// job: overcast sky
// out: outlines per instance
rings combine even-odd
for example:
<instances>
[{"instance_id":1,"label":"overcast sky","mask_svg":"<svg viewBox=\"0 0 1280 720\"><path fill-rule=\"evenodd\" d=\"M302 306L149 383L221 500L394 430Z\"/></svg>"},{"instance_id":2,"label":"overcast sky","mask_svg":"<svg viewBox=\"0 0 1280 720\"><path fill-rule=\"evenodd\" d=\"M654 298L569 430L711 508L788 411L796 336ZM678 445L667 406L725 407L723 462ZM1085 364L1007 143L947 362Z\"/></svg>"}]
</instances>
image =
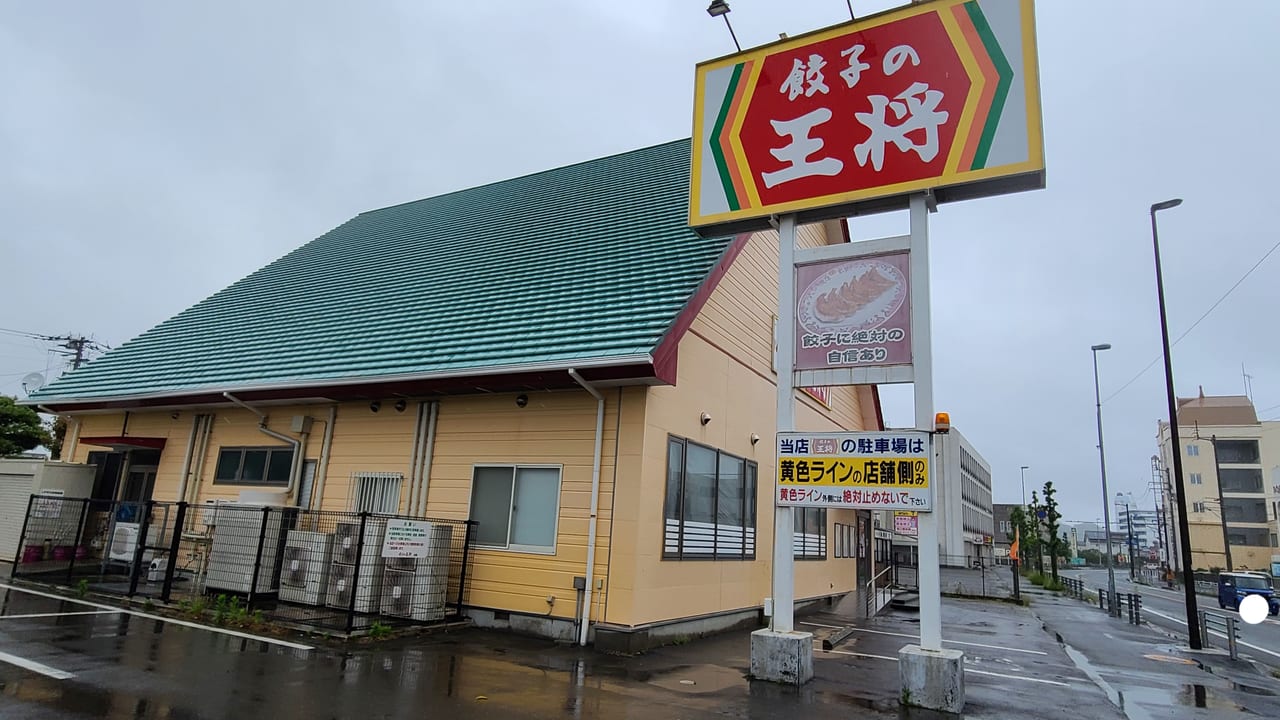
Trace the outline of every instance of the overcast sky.
<instances>
[{"instance_id":1,"label":"overcast sky","mask_svg":"<svg viewBox=\"0 0 1280 720\"><path fill-rule=\"evenodd\" d=\"M84 334L116 346L360 212L690 135L694 63L734 50L723 22L705 15L705 0L414 2L0 2L0 266L6 268L0 327L44 334ZM1019 466L1029 464L1028 489L1053 479L1068 520L1101 518L1090 344L1113 343L1100 357L1103 395L1108 397L1159 356L1159 330L1147 209L1152 202L1182 196L1186 204L1160 216L1171 331L1180 335L1279 240L1267 177L1280 158L1275 132L1280 2L1111 2L1040 1L1037 12L1048 178L1047 190L942 207L931 221L936 401L992 464L997 502L1019 501ZM1178 393L1240 394L1244 364L1263 417L1280 416L1280 333L1276 333L1278 251L1173 350ZM1129 491L1145 507L1157 419L1166 417L1162 368L1158 363L1103 407L1111 489ZM730 18L744 48L848 20L841 0L733 0ZM57 375L62 361L47 343L0 333L0 393L22 394L21 378L32 370ZM911 425L910 386L882 388L888 423ZM855 221L856 238L905 232L906 218L896 214ZM900 3L859 1L853 9L865 15Z\"/></svg>"}]
</instances>

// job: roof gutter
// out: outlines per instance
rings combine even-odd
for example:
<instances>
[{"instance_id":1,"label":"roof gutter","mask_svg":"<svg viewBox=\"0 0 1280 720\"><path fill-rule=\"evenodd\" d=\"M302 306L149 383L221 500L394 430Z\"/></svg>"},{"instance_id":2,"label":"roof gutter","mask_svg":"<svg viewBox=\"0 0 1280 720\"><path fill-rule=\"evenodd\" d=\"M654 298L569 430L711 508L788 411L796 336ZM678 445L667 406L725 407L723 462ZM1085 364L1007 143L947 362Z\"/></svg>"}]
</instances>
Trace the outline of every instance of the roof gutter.
<instances>
[{"instance_id":1,"label":"roof gutter","mask_svg":"<svg viewBox=\"0 0 1280 720\"><path fill-rule=\"evenodd\" d=\"M70 396L42 398L36 402L64 405L95 405L108 402L142 401L169 398L181 399L196 395L220 394L230 399L229 393L284 391L438 380L474 377L478 378L495 375L509 375L533 372L551 373L578 368L594 368L654 363L651 352L581 360L571 360L546 363L527 363L420 373L406 373L378 376L366 376L307 380L249 385L193 387L145 393L83 397ZM17 404L41 406L24 398ZM58 414L54 411L45 409L41 411ZM243 401L232 400L238 404Z\"/></svg>"},{"instance_id":2,"label":"roof gutter","mask_svg":"<svg viewBox=\"0 0 1280 720\"><path fill-rule=\"evenodd\" d=\"M268 416L259 410L251 406L228 392L221 393L226 399L256 415L259 419L258 430L264 434L292 445L294 454L293 461L291 465L289 483L286 489L286 496L291 498L295 490L302 465L300 457L302 452L302 441L272 430L267 426Z\"/></svg>"},{"instance_id":3,"label":"roof gutter","mask_svg":"<svg viewBox=\"0 0 1280 720\"><path fill-rule=\"evenodd\" d=\"M582 378L574 368L569 368L568 373L574 380L597 400L597 406L591 490L585 575L585 590L583 596L583 605L580 615L582 619L578 642L580 646L586 646L590 624L590 618L594 581L593 577L598 519L600 479L602 452L605 399L597 389Z\"/></svg>"}]
</instances>

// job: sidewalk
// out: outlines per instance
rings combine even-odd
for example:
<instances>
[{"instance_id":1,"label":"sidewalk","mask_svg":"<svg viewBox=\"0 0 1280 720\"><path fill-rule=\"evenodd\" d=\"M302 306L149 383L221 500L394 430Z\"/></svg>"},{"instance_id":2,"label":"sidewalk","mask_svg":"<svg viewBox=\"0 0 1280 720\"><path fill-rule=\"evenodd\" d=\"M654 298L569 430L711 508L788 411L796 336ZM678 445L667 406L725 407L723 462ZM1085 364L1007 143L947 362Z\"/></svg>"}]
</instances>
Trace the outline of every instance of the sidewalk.
<instances>
[{"instance_id":1,"label":"sidewalk","mask_svg":"<svg viewBox=\"0 0 1280 720\"><path fill-rule=\"evenodd\" d=\"M1225 711L1253 713L1265 717L1280 717L1280 681L1260 672L1248 660L1231 661L1224 651L1191 652L1183 640L1146 625L1134 626L1122 619L1110 618L1094 605L1064 596L1041 592L1034 595L1031 610L1043 621L1046 632L1064 642L1073 660L1105 691L1112 705L1121 708L1130 720L1149 718L1195 718L1222 717Z\"/></svg>"}]
</instances>

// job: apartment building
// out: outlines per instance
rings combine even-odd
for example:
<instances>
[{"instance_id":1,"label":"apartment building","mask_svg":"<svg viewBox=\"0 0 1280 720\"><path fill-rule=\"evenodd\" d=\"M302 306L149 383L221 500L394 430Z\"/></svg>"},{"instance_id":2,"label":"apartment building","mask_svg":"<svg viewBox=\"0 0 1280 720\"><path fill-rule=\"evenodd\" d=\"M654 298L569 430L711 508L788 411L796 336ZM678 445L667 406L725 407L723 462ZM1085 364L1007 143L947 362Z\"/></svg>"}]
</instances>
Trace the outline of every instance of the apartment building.
<instances>
[{"instance_id":1,"label":"apartment building","mask_svg":"<svg viewBox=\"0 0 1280 720\"><path fill-rule=\"evenodd\" d=\"M1225 568L1280 571L1280 526L1276 525L1280 510L1280 422L1260 422L1252 402L1245 396L1205 396L1202 389L1198 397L1178 400L1179 437L1176 449L1171 441L1168 423L1162 422L1157 426L1161 465L1165 470L1165 492L1167 517L1176 517L1174 484L1171 472L1174 451L1181 454L1193 569ZM1180 565L1181 537L1175 521L1170 527L1175 567Z\"/></svg>"}]
</instances>

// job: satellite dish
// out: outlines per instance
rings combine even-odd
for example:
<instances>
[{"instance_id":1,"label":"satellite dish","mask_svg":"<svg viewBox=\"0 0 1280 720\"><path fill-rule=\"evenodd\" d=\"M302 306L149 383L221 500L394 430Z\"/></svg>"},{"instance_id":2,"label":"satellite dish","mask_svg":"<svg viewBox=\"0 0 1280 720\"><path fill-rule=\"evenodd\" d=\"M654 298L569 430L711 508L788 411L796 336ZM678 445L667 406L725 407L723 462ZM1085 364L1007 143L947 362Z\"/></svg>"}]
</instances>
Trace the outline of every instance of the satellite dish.
<instances>
[{"instance_id":1,"label":"satellite dish","mask_svg":"<svg viewBox=\"0 0 1280 720\"><path fill-rule=\"evenodd\" d=\"M37 372L33 372L26 375L21 382L24 391L28 394L40 388L45 382L45 376Z\"/></svg>"}]
</instances>

